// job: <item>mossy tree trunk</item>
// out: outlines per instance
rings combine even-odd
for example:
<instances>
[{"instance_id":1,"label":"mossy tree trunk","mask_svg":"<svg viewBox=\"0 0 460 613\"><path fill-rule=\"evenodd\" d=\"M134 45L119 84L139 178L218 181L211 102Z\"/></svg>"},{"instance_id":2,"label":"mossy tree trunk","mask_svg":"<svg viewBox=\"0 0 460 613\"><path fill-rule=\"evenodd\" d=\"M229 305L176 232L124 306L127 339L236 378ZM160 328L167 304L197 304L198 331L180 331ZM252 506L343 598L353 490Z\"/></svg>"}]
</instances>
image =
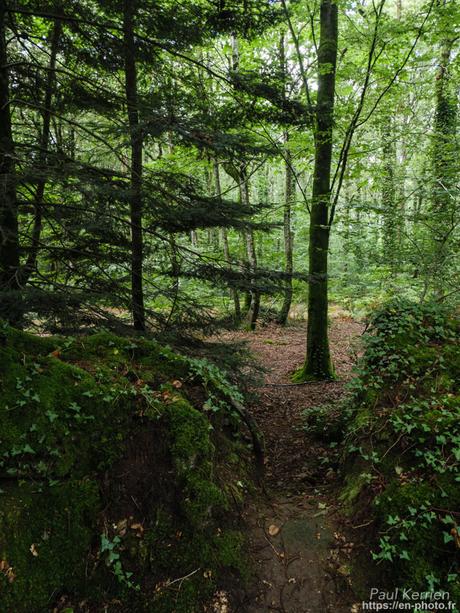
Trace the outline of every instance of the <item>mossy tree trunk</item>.
<instances>
[{"instance_id":1,"label":"mossy tree trunk","mask_svg":"<svg viewBox=\"0 0 460 613\"><path fill-rule=\"evenodd\" d=\"M322 0L320 10L320 40L318 52L318 86L314 136L315 140L315 158L309 233L309 285L308 308L307 353L305 365L296 375L296 380L321 379L332 379L334 375L330 353L328 335L328 257L330 230L329 221L329 212L331 196L331 175L336 67L338 36L338 11L336 3L331 0Z\"/></svg>"},{"instance_id":2,"label":"mossy tree trunk","mask_svg":"<svg viewBox=\"0 0 460 613\"><path fill-rule=\"evenodd\" d=\"M451 77L451 59L454 46L455 36L453 32L446 32L442 44L435 86L436 102L432 148L432 164L431 217L430 228L433 247L433 266L430 272L434 281L434 286L437 294L441 298L446 289L446 282L449 278L449 257L451 253L452 240L458 220L456 207L457 201L455 195L458 176L457 125L458 104L456 92ZM440 3L440 17L448 18L448 8L444 3Z\"/></svg>"},{"instance_id":3,"label":"mossy tree trunk","mask_svg":"<svg viewBox=\"0 0 460 613\"><path fill-rule=\"evenodd\" d=\"M6 37L7 19L7 8L5 0L0 0L0 291L11 292L19 289L19 272L20 256L18 226L18 209L16 193L15 164L15 153L12 129L10 101L10 91Z\"/></svg>"},{"instance_id":4,"label":"mossy tree trunk","mask_svg":"<svg viewBox=\"0 0 460 613\"><path fill-rule=\"evenodd\" d=\"M142 130L139 119L136 56L134 34L134 19L136 11L136 0L124 0L123 11L123 29L125 73L125 88L130 135L131 157L130 222L131 232L131 305L134 329L141 331L145 330L145 313L143 287L143 241L142 218L142 183L143 143Z\"/></svg>"}]
</instances>

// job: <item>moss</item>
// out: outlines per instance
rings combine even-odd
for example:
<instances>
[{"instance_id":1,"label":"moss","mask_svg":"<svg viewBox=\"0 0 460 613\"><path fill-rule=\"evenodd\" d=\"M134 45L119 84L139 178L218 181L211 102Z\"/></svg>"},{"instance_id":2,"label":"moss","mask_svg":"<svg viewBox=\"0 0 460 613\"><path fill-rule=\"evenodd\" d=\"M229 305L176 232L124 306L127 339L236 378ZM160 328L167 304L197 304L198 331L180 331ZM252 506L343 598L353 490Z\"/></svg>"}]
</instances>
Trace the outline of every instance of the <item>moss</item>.
<instances>
[{"instance_id":1,"label":"moss","mask_svg":"<svg viewBox=\"0 0 460 613\"><path fill-rule=\"evenodd\" d=\"M171 452L178 475L181 479L184 498L182 509L192 525L199 526L206 524L213 509L225 506L225 498L222 492L215 484L213 478L213 464L214 448L210 439L210 425L206 417L183 399L178 398L174 403L167 405L165 413L169 422L169 428L171 435Z\"/></svg>"},{"instance_id":2,"label":"moss","mask_svg":"<svg viewBox=\"0 0 460 613\"><path fill-rule=\"evenodd\" d=\"M421 482L402 485L397 479L393 479L387 485L383 493L376 498L374 503L379 515L382 519L391 514L395 514L399 513L404 514L407 510L409 506L413 507L425 503L429 504L432 498L432 488L429 483Z\"/></svg>"},{"instance_id":3,"label":"moss","mask_svg":"<svg viewBox=\"0 0 460 613\"><path fill-rule=\"evenodd\" d=\"M34 356L34 361L21 361L2 378L2 400L0 406L0 453L7 461L10 470L16 470L18 475L31 476L63 477L71 473L76 478L81 477L110 463L119 452L119 442L120 426L127 421L129 403L123 395L125 391L121 386L100 385L85 371L51 356ZM93 428L96 421L99 427Z\"/></svg>"},{"instance_id":4,"label":"moss","mask_svg":"<svg viewBox=\"0 0 460 613\"><path fill-rule=\"evenodd\" d=\"M318 372L315 364L306 364L294 372L291 378L293 383L303 383L312 381L336 380L337 376L335 370L331 357L329 356L324 369Z\"/></svg>"},{"instance_id":5,"label":"moss","mask_svg":"<svg viewBox=\"0 0 460 613\"><path fill-rule=\"evenodd\" d=\"M450 528L440 520L445 514L434 511L445 505L449 508L458 508L459 494L453 478L444 480L445 490L434 489L431 484L424 481L404 484L396 479L389 483L383 493L377 497L374 504L379 520L383 524L391 517L400 518L402 527L398 527L401 541L410 558L402 560L395 558L393 572L401 577L407 585L424 586L427 582L427 576L433 574L444 579L455 566L455 546L444 542L444 534L448 534ZM442 491L451 493L454 495L442 495Z\"/></svg>"},{"instance_id":6,"label":"moss","mask_svg":"<svg viewBox=\"0 0 460 613\"><path fill-rule=\"evenodd\" d=\"M141 339L121 339L105 331L76 339L35 337L6 327L7 343L0 347L0 475L8 478L9 487L0 496L0 554L12 573L0 572L0 610L45 611L61 593L77 599L89 598L96 608L101 599L120 598L132 610L193 612L212 594L217 582L232 568L242 572L241 537L237 531L228 530L226 491L238 477L235 473L223 489L216 478L218 459L215 446L216 435L207 417L169 382L188 376L190 369L187 359L153 341ZM115 546L123 572L116 577L114 564L106 565L98 550L102 531ZM114 526L139 513L141 503L144 531L137 537L129 530L123 535ZM166 582L188 575L198 567L203 570L166 588ZM242 461L231 442L226 440L225 449ZM164 468L168 474L149 478L142 471L161 472ZM141 595L128 586L130 582L146 588ZM139 479L149 487L160 489L152 493L139 486ZM130 475L134 467L141 477ZM142 449L136 452L136 440Z\"/></svg>"},{"instance_id":7,"label":"moss","mask_svg":"<svg viewBox=\"0 0 460 613\"><path fill-rule=\"evenodd\" d=\"M146 547L150 554L150 567L155 569L156 583L152 596L142 597L136 601L138 609L159 612L181 611L185 613L202 610L202 603L211 597L216 588L217 582L227 576L232 570L242 576L247 575L247 568L242 554L243 538L240 531L225 529L224 513L228 506L224 491L214 482L215 449L210 437L212 431L206 417L176 393L163 410L169 438L168 445L177 475L176 487L178 507L174 517L165 510L159 513L154 524L145 537Z\"/></svg>"},{"instance_id":8,"label":"moss","mask_svg":"<svg viewBox=\"0 0 460 613\"><path fill-rule=\"evenodd\" d=\"M345 510L352 513L353 504L357 499L365 486L369 484L369 473L361 472L358 467L354 467L353 473L346 475L345 480L346 483L340 494L339 500L345 505Z\"/></svg>"},{"instance_id":9,"label":"moss","mask_svg":"<svg viewBox=\"0 0 460 613\"><path fill-rule=\"evenodd\" d=\"M46 611L59 590L72 592L83 587L86 561L94 531L94 523L100 508L97 483L90 481L72 481L51 487L47 486L38 489L32 485L13 486L1 495L0 530L0 557L12 567L15 579L10 583L5 576L0 575L1 609L27 613L31 611Z\"/></svg>"},{"instance_id":10,"label":"moss","mask_svg":"<svg viewBox=\"0 0 460 613\"><path fill-rule=\"evenodd\" d=\"M186 613L194 611L202 611L202 604L211 597L220 581L228 579L229 572L233 572L244 582L248 576L248 568L246 560L242 553L244 541L241 532L216 530L213 535L210 531L186 532L178 531L166 517L146 538L153 562L160 575L153 591L153 597L144 597L137 600L139 606L155 613L160 612L182 611Z\"/></svg>"}]
</instances>

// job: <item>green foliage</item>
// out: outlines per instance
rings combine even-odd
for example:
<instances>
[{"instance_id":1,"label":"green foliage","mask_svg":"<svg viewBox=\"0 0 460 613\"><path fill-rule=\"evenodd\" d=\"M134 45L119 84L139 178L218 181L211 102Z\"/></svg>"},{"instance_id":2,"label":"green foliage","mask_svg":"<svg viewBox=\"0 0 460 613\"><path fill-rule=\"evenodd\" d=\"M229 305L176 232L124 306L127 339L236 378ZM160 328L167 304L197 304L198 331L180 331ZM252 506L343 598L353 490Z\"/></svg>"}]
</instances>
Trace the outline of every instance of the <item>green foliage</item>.
<instances>
[{"instance_id":1,"label":"green foliage","mask_svg":"<svg viewBox=\"0 0 460 613\"><path fill-rule=\"evenodd\" d=\"M347 422L345 441L346 469L354 474L343 493L343 499L352 504L355 511L371 501L371 510L376 519L373 558L393 581L399 581L413 588L429 589L430 584L452 592L459 584L458 526L460 502L460 481L458 476L460 463L460 409L458 379L460 355L458 319L438 304L416 304L399 300L386 305L371 317L368 331L364 339L364 354L358 365L356 376L350 387L351 396L344 408Z\"/></svg>"},{"instance_id":2,"label":"green foliage","mask_svg":"<svg viewBox=\"0 0 460 613\"><path fill-rule=\"evenodd\" d=\"M301 413L305 423L305 431L313 433L316 437L335 442L340 441L343 435L343 420L341 412L342 407L327 403L319 406L310 407Z\"/></svg>"},{"instance_id":3,"label":"green foliage","mask_svg":"<svg viewBox=\"0 0 460 613\"><path fill-rule=\"evenodd\" d=\"M212 412L206 410L211 402L219 403L219 410L227 410L226 397L241 397L219 369L207 361L188 358L150 340L120 338L106 331L76 338L32 336L3 325L0 352L1 473L5 484L0 493L0 558L2 562L0 602L3 609L21 612L45 610L59 594L66 594L69 600L87 598L95 604L115 595L143 610L171 610L171 596L185 612L193 610L210 593L221 575L230 569L241 573L241 536L228 526L228 494L233 479L222 485L218 477L223 457L216 449L216 441L231 450L233 442L225 441ZM153 491L137 491L129 476L139 463ZM185 577L179 597L169 585L180 572ZM233 466L235 480L239 480L240 460L225 460ZM186 394L203 398L205 406L193 406ZM134 449L147 437L147 446L139 457ZM158 590L140 590L153 582ZM137 522L140 503L146 510ZM126 467L120 479L120 465ZM202 571L191 573L198 565Z\"/></svg>"}]
</instances>

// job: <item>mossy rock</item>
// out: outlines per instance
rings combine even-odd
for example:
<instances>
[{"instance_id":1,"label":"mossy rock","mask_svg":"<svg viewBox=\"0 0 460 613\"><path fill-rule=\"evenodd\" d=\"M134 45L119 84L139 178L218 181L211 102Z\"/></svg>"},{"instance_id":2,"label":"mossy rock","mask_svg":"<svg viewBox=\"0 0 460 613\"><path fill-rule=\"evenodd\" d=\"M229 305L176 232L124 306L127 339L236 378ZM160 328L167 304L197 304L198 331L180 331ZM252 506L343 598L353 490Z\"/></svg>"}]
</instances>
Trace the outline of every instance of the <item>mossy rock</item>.
<instances>
[{"instance_id":1,"label":"mossy rock","mask_svg":"<svg viewBox=\"0 0 460 613\"><path fill-rule=\"evenodd\" d=\"M97 609L100 603L115 598L131 611L199 611L202 602L211 595L218 581L229 572L242 572L241 534L229 526L227 485L219 482L216 475L221 456L216 449L217 433L201 406L194 406L177 380L195 377L186 358L151 340L121 338L105 332L79 338L40 338L4 326L4 342L0 347L0 475L3 479L0 494L0 611L47 612L63 596L69 604L85 599ZM175 589L163 589L167 582L190 574L177 594ZM236 458L234 480L239 480L241 455L228 453ZM227 438L223 448L232 452L232 442ZM109 547L101 550L101 535ZM207 386L203 383L202 397L207 398Z\"/></svg>"}]
</instances>

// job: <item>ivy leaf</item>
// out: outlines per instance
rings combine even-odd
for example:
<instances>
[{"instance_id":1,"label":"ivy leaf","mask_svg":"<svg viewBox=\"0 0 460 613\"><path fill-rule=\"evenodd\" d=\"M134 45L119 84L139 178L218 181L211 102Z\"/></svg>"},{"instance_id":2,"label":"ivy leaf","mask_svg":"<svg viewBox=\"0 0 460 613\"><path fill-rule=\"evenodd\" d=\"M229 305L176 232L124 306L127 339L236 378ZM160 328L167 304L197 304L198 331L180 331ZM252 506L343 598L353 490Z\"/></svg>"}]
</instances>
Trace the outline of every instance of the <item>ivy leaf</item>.
<instances>
[{"instance_id":1,"label":"ivy leaf","mask_svg":"<svg viewBox=\"0 0 460 613\"><path fill-rule=\"evenodd\" d=\"M45 413L45 414L48 418L51 423L52 423L58 418L58 414L50 410Z\"/></svg>"}]
</instances>

